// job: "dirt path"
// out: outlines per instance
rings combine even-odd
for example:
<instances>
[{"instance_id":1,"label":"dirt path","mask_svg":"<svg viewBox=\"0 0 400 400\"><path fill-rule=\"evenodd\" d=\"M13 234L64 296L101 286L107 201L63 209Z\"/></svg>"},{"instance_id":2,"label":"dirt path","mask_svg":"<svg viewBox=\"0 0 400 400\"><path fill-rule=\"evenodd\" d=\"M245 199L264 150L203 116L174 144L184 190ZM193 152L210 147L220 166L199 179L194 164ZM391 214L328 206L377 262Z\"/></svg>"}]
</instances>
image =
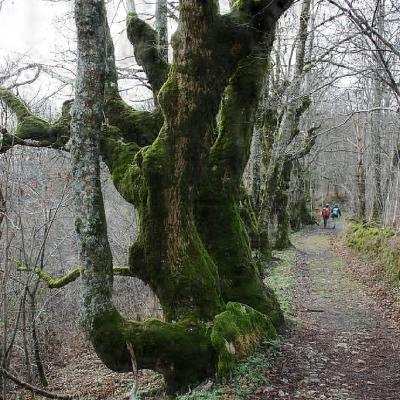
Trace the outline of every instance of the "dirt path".
<instances>
[{"instance_id":1,"label":"dirt path","mask_svg":"<svg viewBox=\"0 0 400 400\"><path fill-rule=\"evenodd\" d=\"M275 368L269 373L270 384L258 391L254 398L261 399L323 399L358 400L400 400L400 331L393 322L384 318L383 313L374 300L365 294L362 287L350 279L343 262L330 248L330 241L335 230L322 230L317 228L297 237L294 243L297 249L296 285L294 303L298 322L283 345L282 353L277 359Z\"/></svg>"}]
</instances>

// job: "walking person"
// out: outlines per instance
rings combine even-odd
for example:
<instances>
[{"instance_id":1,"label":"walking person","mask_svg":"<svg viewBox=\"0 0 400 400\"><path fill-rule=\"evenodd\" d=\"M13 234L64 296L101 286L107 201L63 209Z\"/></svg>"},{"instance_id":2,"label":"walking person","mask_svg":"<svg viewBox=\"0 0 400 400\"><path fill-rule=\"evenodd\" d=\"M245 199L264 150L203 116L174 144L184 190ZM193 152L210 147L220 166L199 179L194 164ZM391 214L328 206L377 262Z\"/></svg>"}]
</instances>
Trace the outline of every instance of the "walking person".
<instances>
[{"instance_id":1,"label":"walking person","mask_svg":"<svg viewBox=\"0 0 400 400\"><path fill-rule=\"evenodd\" d=\"M330 209L329 204L327 204L323 207L322 211L322 215L324 226L325 229L327 227L327 223L329 219L330 213Z\"/></svg>"},{"instance_id":2,"label":"walking person","mask_svg":"<svg viewBox=\"0 0 400 400\"><path fill-rule=\"evenodd\" d=\"M336 222L338 218L342 215L341 212L340 207L339 209L338 205L336 205L332 208L331 212L331 216L333 225L333 229L335 229L336 225Z\"/></svg>"}]
</instances>

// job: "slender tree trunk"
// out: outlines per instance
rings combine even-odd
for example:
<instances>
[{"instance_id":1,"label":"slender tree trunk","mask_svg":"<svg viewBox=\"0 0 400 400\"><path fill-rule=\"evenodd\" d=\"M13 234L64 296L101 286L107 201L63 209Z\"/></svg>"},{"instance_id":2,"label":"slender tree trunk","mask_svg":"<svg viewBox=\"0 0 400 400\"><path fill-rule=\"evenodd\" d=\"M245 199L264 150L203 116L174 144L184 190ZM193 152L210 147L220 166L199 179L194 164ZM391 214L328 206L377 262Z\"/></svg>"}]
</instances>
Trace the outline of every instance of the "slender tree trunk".
<instances>
[{"instance_id":1,"label":"slender tree trunk","mask_svg":"<svg viewBox=\"0 0 400 400\"><path fill-rule=\"evenodd\" d=\"M27 335L27 328L26 307L26 300L25 297L23 301L22 316L22 331L23 343L24 355L27 378L27 382L32 382L32 377L31 364L30 359L28 342Z\"/></svg>"},{"instance_id":2,"label":"slender tree trunk","mask_svg":"<svg viewBox=\"0 0 400 400\"><path fill-rule=\"evenodd\" d=\"M258 213L260 205L261 186L262 174L261 166L262 164L262 150L261 135L261 131L258 126L254 129L252 146L253 152L252 168L251 181L251 194L252 204L257 213Z\"/></svg>"},{"instance_id":3,"label":"slender tree trunk","mask_svg":"<svg viewBox=\"0 0 400 400\"><path fill-rule=\"evenodd\" d=\"M157 45L159 54L163 58L165 62L168 62L168 0L157 0L156 5L156 19L155 26L157 33Z\"/></svg>"},{"instance_id":4,"label":"slender tree trunk","mask_svg":"<svg viewBox=\"0 0 400 400\"><path fill-rule=\"evenodd\" d=\"M6 210L6 203L5 199L3 195L3 191L1 187L0 188L0 239L1 241L3 231L2 228L2 224L5 216Z\"/></svg>"},{"instance_id":5,"label":"slender tree trunk","mask_svg":"<svg viewBox=\"0 0 400 400\"><path fill-rule=\"evenodd\" d=\"M383 111L376 111L372 117L371 127L372 133L373 169L375 189L372 213L374 219L381 220L383 211L384 201L383 197L382 178L382 135L381 128L383 117ZM374 80L374 90L373 94L374 98L374 108L379 108L383 107L384 95L384 85L380 77L380 70L382 62L377 58L375 68L377 69ZM385 7L385 0L377 0L376 8L377 12L376 13L377 29L380 34L384 35Z\"/></svg>"},{"instance_id":6,"label":"slender tree trunk","mask_svg":"<svg viewBox=\"0 0 400 400\"><path fill-rule=\"evenodd\" d=\"M361 220L366 220L366 177L364 161L364 147L363 134L358 123L357 122L355 126L356 130L357 152L357 168L356 172L357 192L357 196L358 200L357 202L358 208L357 212L358 216Z\"/></svg>"},{"instance_id":7,"label":"slender tree trunk","mask_svg":"<svg viewBox=\"0 0 400 400\"><path fill-rule=\"evenodd\" d=\"M127 0L127 9L128 13L132 13L137 11L136 10L135 0Z\"/></svg>"},{"instance_id":8,"label":"slender tree trunk","mask_svg":"<svg viewBox=\"0 0 400 400\"><path fill-rule=\"evenodd\" d=\"M33 352L40 384L45 387L49 385L48 384L44 368L40 351L40 346L36 322L36 302L35 298L40 280L38 279L35 283L32 291L28 291L29 297L29 308L30 326L32 338L33 348Z\"/></svg>"},{"instance_id":9,"label":"slender tree trunk","mask_svg":"<svg viewBox=\"0 0 400 400\"><path fill-rule=\"evenodd\" d=\"M279 250L287 248L290 244L289 234L290 226L290 222L288 209L289 201L289 194L290 180L292 168L292 162L288 160L284 162L281 174L280 185L278 192L276 196L276 206L277 228L277 235L275 243L275 248Z\"/></svg>"}]
</instances>

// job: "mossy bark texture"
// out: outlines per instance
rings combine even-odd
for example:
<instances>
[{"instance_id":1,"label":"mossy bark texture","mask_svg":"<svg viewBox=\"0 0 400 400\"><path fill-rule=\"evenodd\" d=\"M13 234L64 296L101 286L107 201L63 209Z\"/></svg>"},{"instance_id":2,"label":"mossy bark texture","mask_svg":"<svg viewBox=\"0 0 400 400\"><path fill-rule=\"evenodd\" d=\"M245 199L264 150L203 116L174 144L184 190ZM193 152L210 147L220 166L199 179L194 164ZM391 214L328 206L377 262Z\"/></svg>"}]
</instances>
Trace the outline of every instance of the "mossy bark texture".
<instances>
[{"instance_id":1,"label":"mossy bark texture","mask_svg":"<svg viewBox=\"0 0 400 400\"><path fill-rule=\"evenodd\" d=\"M310 172L306 169L305 169L300 160L296 160L293 162L292 175L290 181L289 211L290 226L292 230L297 231L303 226L316 224L316 220L312 213L310 206L309 179Z\"/></svg>"},{"instance_id":2,"label":"mossy bark texture","mask_svg":"<svg viewBox=\"0 0 400 400\"><path fill-rule=\"evenodd\" d=\"M221 376L229 372L234 362L251 351L264 335L273 337L284 321L274 294L263 285L260 269L252 260L249 238L240 214L241 178L248 159L256 108L276 21L291 4L291 0L237 1L228 15L219 15L217 1L181 0L179 25L173 39L174 63L170 67L156 51L157 37L154 31L135 14L128 15L128 35L135 48L136 57L146 72L156 98L155 112L140 112L132 109L118 96L114 59L102 49L111 49L103 1L76 0L76 18L78 30L78 60L77 91L72 114L72 154L78 207L76 226L81 246L81 271L84 305L85 328L99 356L107 366L116 371L131 371L131 360L126 343L132 344L139 368L150 368L163 373L169 390L176 391L215 372ZM129 251L129 275L138 277L148 284L159 298L166 321L150 320L142 323L126 320L117 312L112 302L113 265L107 235L99 175L100 155L109 167L115 186L125 199L136 206L140 220L139 236ZM32 114L11 103L21 125ZM15 138L26 140L18 132Z\"/></svg>"},{"instance_id":3,"label":"mossy bark texture","mask_svg":"<svg viewBox=\"0 0 400 400\"><path fill-rule=\"evenodd\" d=\"M290 179L293 161L299 159L310 152L315 142L314 128L310 129L301 141L299 137L300 118L310 105L310 97L301 95L301 87L304 76L305 52L308 33L308 23L310 15L311 0L303 0L298 35L298 42L296 48L296 60L293 77L287 89L287 102L280 114L274 107L265 111L262 128L264 148L265 186L263 192L259 216L260 248L267 257L271 248L282 249L290 245L289 237L290 221L288 212Z\"/></svg>"}]
</instances>

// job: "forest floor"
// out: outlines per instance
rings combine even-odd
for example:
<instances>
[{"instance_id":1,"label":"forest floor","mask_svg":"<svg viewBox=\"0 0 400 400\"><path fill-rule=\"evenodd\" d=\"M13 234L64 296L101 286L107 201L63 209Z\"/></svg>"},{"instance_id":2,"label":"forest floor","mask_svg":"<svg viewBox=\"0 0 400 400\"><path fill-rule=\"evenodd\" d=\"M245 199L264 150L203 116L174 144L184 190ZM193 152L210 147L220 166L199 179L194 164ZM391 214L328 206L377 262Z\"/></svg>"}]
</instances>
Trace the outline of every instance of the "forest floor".
<instances>
[{"instance_id":1,"label":"forest floor","mask_svg":"<svg viewBox=\"0 0 400 400\"><path fill-rule=\"evenodd\" d=\"M358 257L346 249L338 239L341 229L329 229L313 228L294 236L293 243L296 249L296 266L293 271L294 276L293 309L297 322L283 341L280 352L272 368L267 373L269 383L255 391L254 399L292 399L383 400L400 400L400 342L399 307L390 294L383 286L379 267Z\"/></svg>"},{"instance_id":2,"label":"forest floor","mask_svg":"<svg viewBox=\"0 0 400 400\"><path fill-rule=\"evenodd\" d=\"M337 229L310 228L292 236L293 248L276 254L278 259L270 269L269 284L276 290L289 322L290 327L279 342L264 343L256 354L238 365L232 379L224 385L215 385L209 380L191 394L180 396L179 400L193 399L216 400L296 399L305 400L400 400L400 304L383 283L382 268L346 249L340 240L341 228L340 224ZM117 374L107 370L97 358L82 337L78 335L73 341L75 346L55 348L55 354L59 360L48 370L51 391L78 394L81 400L100 400L127 399L132 382L132 374ZM140 398L158 400L164 399L160 375L145 371L139 376ZM17 391L21 399L31 398L27 392ZM15 391L10 399L17 399Z\"/></svg>"}]
</instances>

